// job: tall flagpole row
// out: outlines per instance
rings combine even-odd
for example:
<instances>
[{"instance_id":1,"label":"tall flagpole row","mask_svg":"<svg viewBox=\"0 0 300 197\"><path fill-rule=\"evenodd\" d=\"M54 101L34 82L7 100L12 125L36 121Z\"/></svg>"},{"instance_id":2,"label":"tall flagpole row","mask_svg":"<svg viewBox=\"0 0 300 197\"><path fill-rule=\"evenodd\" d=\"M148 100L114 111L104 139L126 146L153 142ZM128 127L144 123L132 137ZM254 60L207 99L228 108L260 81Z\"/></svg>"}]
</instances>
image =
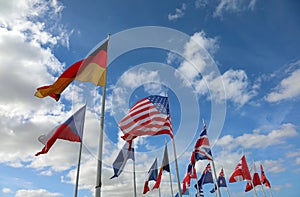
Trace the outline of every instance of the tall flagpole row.
<instances>
[{"instance_id":1,"label":"tall flagpole row","mask_svg":"<svg viewBox=\"0 0 300 197\"><path fill-rule=\"evenodd\" d=\"M101 197L102 178L102 161L103 143L104 124L105 102L106 92L106 76L105 78L105 82L103 87L102 98L101 108L100 123L100 130L99 139L98 150L97 169L96 185L95 190L96 188L95 197ZM110 33L108 36L108 41L110 38ZM107 52L108 50L108 45L107 47ZM107 59L108 61L108 56Z\"/></svg>"}]
</instances>

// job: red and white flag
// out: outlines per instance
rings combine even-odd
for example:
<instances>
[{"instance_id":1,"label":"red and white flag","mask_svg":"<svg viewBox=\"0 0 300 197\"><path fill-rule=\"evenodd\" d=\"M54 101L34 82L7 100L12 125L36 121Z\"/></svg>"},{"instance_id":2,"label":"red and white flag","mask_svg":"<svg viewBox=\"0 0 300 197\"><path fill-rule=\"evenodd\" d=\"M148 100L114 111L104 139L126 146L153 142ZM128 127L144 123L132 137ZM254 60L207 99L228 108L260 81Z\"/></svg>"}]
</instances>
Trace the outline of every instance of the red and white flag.
<instances>
[{"instance_id":1,"label":"red and white flag","mask_svg":"<svg viewBox=\"0 0 300 197\"><path fill-rule=\"evenodd\" d=\"M261 180L262 184L265 184L265 186L271 188L270 182L269 181L266 177L264 172L262 164L260 164L261 176Z\"/></svg>"},{"instance_id":2,"label":"red and white flag","mask_svg":"<svg viewBox=\"0 0 300 197\"><path fill-rule=\"evenodd\" d=\"M131 108L129 112L118 124L119 128L123 131L124 135L122 137L125 141L130 142L135 138L139 136L148 135L153 135L168 134L173 139L172 127L169 110L169 106L168 97L153 95L145 98L139 101Z\"/></svg>"},{"instance_id":3,"label":"red and white flag","mask_svg":"<svg viewBox=\"0 0 300 197\"><path fill-rule=\"evenodd\" d=\"M251 180L251 176L249 170L246 160L245 155L243 155L240 161L236 167L235 170L230 177L229 181L230 183L234 182L238 182L244 180Z\"/></svg>"},{"instance_id":4,"label":"red and white flag","mask_svg":"<svg viewBox=\"0 0 300 197\"><path fill-rule=\"evenodd\" d=\"M246 192L247 192L253 189L253 186L256 187L254 186L260 185L262 184L258 173L256 169L255 163L253 163L253 165L250 171L252 171L253 175L252 177L252 181L253 185L251 184L252 183L248 181L246 185L245 193Z\"/></svg>"}]
</instances>

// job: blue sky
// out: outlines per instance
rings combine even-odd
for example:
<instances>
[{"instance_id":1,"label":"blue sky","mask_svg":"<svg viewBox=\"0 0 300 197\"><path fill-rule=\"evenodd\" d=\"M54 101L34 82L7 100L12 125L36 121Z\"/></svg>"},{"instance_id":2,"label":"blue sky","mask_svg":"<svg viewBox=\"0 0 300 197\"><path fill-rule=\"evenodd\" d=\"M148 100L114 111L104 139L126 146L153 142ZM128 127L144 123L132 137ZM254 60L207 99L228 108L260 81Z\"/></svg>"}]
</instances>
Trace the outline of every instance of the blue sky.
<instances>
[{"instance_id":1,"label":"blue sky","mask_svg":"<svg viewBox=\"0 0 300 197\"><path fill-rule=\"evenodd\" d=\"M297 196L297 182L300 172L299 117L300 73L300 17L299 13L300 3L295 0L286 1L238 0L143 1L64 1L28 0L20 2L16 0L8 1L0 0L0 81L0 121L2 141L0 145L0 196L6 197L17 196L73 196L79 144L58 140L47 155L33 156L43 148L36 138L65 120L87 101L87 108L84 133L84 145L82 159L79 190L79 196L93 196L96 179L96 169L99 129L99 119L101 100L101 88L88 83L73 82L64 92L60 101L56 102L48 98L40 99L33 96L36 88L51 83L71 64L86 56L111 33L111 38L108 53L109 61L107 77L107 88L103 161L103 196L118 196L133 195L132 186L132 162L129 160L124 171L118 179L109 180L113 173L111 166L124 142L120 137L123 133L117 128L117 123L134 103L151 94L163 95L168 90L179 168L180 180L183 180L192 149L202 127L202 118L206 121L218 174L223 166L227 180L244 153L249 165L262 163L266 174L272 186L273 196ZM168 144L174 194L177 190L174 157L169 136L139 137L135 144L136 149L137 191L140 197L147 172L156 156L160 166L165 140ZM244 193L246 182L228 184L231 196L253 196L253 191ZM169 175L164 172L161 187L162 196L170 196ZM196 165L199 177L208 162L199 160ZM204 185L205 196L214 196L208 192L214 185ZM144 196L157 196L158 192L154 190ZM264 196L258 186L258 196ZM222 190L222 196L227 196L226 191ZM194 187L190 193L195 194Z\"/></svg>"}]
</instances>

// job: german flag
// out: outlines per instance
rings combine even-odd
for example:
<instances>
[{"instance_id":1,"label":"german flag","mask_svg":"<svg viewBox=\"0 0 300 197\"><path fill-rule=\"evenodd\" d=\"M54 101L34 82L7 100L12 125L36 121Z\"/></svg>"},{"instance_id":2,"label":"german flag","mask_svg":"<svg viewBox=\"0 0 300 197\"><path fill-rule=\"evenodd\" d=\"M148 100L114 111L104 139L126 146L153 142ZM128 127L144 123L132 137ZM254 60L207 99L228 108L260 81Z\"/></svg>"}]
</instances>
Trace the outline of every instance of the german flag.
<instances>
[{"instance_id":1,"label":"german flag","mask_svg":"<svg viewBox=\"0 0 300 197\"><path fill-rule=\"evenodd\" d=\"M53 98L57 101L60 99L60 95L65 89L73 80L77 80L83 82L91 82L98 86L104 86L106 82L106 74L107 58L107 54L108 40L105 42L86 58L79 61L75 63L65 70L52 85L44 86L37 88L35 95L40 98L45 98L43 97L49 96Z\"/></svg>"}]
</instances>

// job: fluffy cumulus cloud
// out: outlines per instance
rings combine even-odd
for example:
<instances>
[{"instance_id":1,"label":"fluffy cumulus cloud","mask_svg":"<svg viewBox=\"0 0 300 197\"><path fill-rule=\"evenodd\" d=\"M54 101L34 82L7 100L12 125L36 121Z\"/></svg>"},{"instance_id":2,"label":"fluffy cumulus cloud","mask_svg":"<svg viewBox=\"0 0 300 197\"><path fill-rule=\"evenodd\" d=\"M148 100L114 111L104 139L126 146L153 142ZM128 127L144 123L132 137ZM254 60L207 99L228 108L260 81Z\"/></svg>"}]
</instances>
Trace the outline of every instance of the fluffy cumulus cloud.
<instances>
[{"instance_id":1,"label":"fluffy cumulus cloud","mask_svg":"<svg viewBox=\"0 0 300 197\"><path fill-rule=\"evenodd\" d=\"M280 125L278 128L262 133L254 131L250 133L245 133L241 135L235 137L231 135L226 135L220 138L217 142L213 148L214 156L215 154L214 160L216 164L216 169L224 168L225 172L228 178L234 170L237 164L241 160L242 154L246 154L246 159L248 163L249 169L253 166L251 161L254 156L257 160L257 155L255 156L252 153L258 151L262 151L264 148L271 147L275 148L284 144L286 144L288 139L298 136L298 133L296 129L296 126L290 123ZM278 173L286 171L285 162L286 161L283 157L278 159L266 159L268 160L261 159L262 164L264 168L267 173ZM299 158L299 155L297 151L292 152L288 152L285 156L290 158L293 157L297 164L297 158ZM255 163L257 169L261 161ZM200 165L199 170L204 168L203 164ZM241 153L241 150L248 150L245 152Z\"/></svg>"},{"instance_id":2,"label":"fluffy cumulus cloud","mask_svg":"<svg viewBox=\"0 0 300 197\"><path fill-rule=\"evenodd\" d=\"M112 86L113 92L111 95L108 95L107 109L111 114L112 116L115 115L116 111L121 112L123 116L128 110L128 100L125 99L130 98L132 91L139 87L144 87L144 90L150 94L162 94L163 90L161 85L156 83L157 81L161 81L158 71L153 71L142 68L144 67L140 67L136 69L134 68L125 72L119 79L115 86L113 88Z\"/></svg>"},{"instance_id":3,"label":"fluffy cumulus cloud","mask_svg":"<svg viewBox=\"0 0 300 197\"><path fill-rule=\"evenodd\" d=\"M248 0L244 1L236 0L220 0L220 1L213 14L214 17L222 17L224 12L232 12L230 13L240 12L246 10L253 10L255 6L256 2L256 0Z\"/></svg>"},{"instance_id":4,"label":"fluffy cumulus cloud","mask_svg":"<svg viewBox=\"0 0 300 197\"><path fill-rule=\"evenodd\" d=\"M57 103L50 99L39 99L33 96L36 88L40 86L52 83L54 79L53 75L56 75L64 69L64 65L57 59L52 51L53 45L58 45L68 47L68 37L72 31L68 31L60 22L60 17L63 7L60 2L54 1L35 0L15 1L7 1L1 0L0 15L0 48L5 50L0 50L0 59L1 63L0 72L0 91L4 93L0 99L0 131L2 142L0 145L0 164L19 168L24 167L36 168L38 173L49 176L53 171L61 171L69 169L76 162L77 154L72 153L77 144L68 144L62 149L58 141L57 151L61 151L70 150L68 155L56 155L46 158L42 156L35 158L33 155L43 147L37 140L38 136L50 130L60 122L65 121L61 118L69 116L73 112L65 109L65 105L61 103ZM18 190L14 196L61 196L61 194L40 189L41 190ZM44 168L47 166L52 166L49 168Z\"/></svg>"},{"instance_id":5,"label":"fluffy cumulus cloud","mask_svg":"<svg viewBox=\"0 0 300 197\"><path fill-rule=\"evenodd\" d=\"M234 149L238 147L247 148L264 148L269 146L281 144L285 143L285 139L297 136L298 134L297 129L296 131L296 126L290 123L287 123L282 125L277 129L275 129L265 134L255 133L256 132L250 133L244 133L244 134L240 136L234 137L230 135L226 135L219 139L217 143L217 146L221 146L226 147L229 149Z\"/></svg>"},{"instance_id":6,"label":"fluffy cumulus cloud","mask_svg":"<svg viewBox=\"0 0 300 197\"><path fill-rule=\"evenodd\" d=\"M184 13L186 9L186 5L184 2L181 7L182 8L177 8L175 9L175 13L173 14L169 13L171 14L168 14L168 18L170 21L177 20L179 18L183 17L184 15Z\"/></svg>"},{"instance_id":7,"label":"fluffy cumulus cloud","mask_svg":"<svg viewBox=\"0 0 300 197\"><path fill-rule=\"evenodd\" d=\"M288 76L280 81L280 83L276 86L272 92L271 92L265 97L266 101L271 102L278 102L284 100L292 99L299 96L300 94L300 86L298 85L300 82L300 69L298 68L299 69L294 70L290 73L288 73ZM293 65L297 65L299 68L300 63L300 60Z\"/></svg>"},{"instance_id":8,"label":"fluffy cumulus cloud","mask_svg":"<svg viewBox=\"0 0 300 197\"><path fill-rule=\"evenodd\" d=\"M33 153L39 146L35 139L39 133L35 133L42 128L46 128L60 120L56 117L65 112L62 112L64 105L48 100L39 100L33 96L35 90L38 86L51 83L53 79L52 73L56 73L61 71L64 65L59 62L51 50L51 46L58 43L62 44L67 42L67 37L63 36L68 34L62 25L58 25L59 15L62 10L62 6L57 1L31 1L29 0L20 2L14 1L1 1L0 22L0 48L5 49L0 51L0 60L2 63L0 70L0 90L6 93L1 95L0 104L0 116L1 134L3 141L0 146L1 163L5 163L12 166L19 167L23 165L22 162L31 160L33 156L29 153ZM44 16L53 26L50 28L41 20ZM26 147L21 145L24 140L29 143ZM55 31L52 27L57 27L59 32ZM47 119L50 115L54 119Z\"/></svg>"},{"instance_id":9,"label":"fluffy cumulus cloud","mask_svg":"<svg viewBox=\"0 0 300 197\"><path fill-rule=\"evenodd\" d=\"M188 43L186 43L184 50L184 57L177 69L176 76L182 79L187 86L193 86L199 95L206 95L209 99L214 100L219 102L230 101L240 106L244 105L246 103L257 94L255 86L251 84L245 71L243 70L233 70L231 69L222 74L219 71L212 57L217 51L219 47L218 42L218 38L208 38L202 30L201 32L197 32L193 35ZM173 55L169 55L167 61L168 62L175 62L177 57Z\"/></svg>"}]
</instances>

